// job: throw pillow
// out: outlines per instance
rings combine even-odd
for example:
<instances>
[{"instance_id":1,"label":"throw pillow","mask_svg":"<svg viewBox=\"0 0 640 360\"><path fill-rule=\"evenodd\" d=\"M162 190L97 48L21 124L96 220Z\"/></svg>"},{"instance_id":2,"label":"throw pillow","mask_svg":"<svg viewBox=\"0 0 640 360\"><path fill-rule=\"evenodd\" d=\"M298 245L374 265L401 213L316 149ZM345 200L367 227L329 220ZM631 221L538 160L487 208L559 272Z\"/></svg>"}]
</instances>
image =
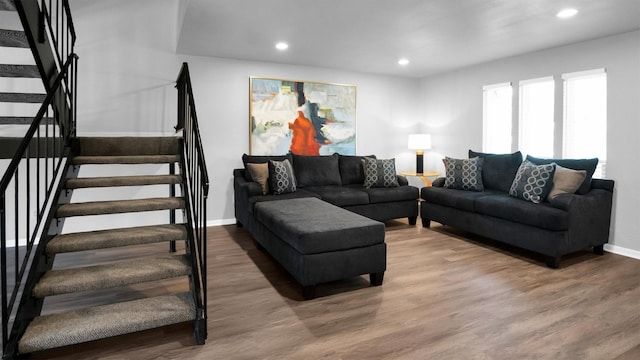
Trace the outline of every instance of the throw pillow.
<instances>
[{"instance_id":1,"label":"throw pillow","mask_svg":"<svg viewBox=\"0 0 640 360\"><path fill-rule=\"evenodd\" d=\"M309 186L341 185L338 154L334 154L329 156L306 156L292 154L293 166L298 187L303 188Z\"/></svg>"},{"instance_id":2,"label":"throw pillow","mask_svg":"<svg viewBox=\"0 0 640 360\"><path fill-rule=\"evenodd\" d=\"M573 170L557 165L556 168L553 179L553 185L547 199L550 201L560 194L571 194L575 193L584 181L586 177L586 170Z\"/></svg>"},{"instance_id":3,"label":"throw pillow","mask_svg":"<svg viewBox=\"0 0 640 360\"><path fill-rule=\"evenodd\" d=\"M526 159L537 165L554 163L563 167L575 170L586 170L586 178L576 192L578 194L586 194L591 189L591 180L597 166L599 160L598 158L584 159L545 159L537 158L527 155Z\"/></svg>"},{"instance_id":4,"label":"throw pillow","mask_svg":"<svg viewBox=\"0 0 640 360\"><path fill-rule=\"evenodd\" d=\"M476 152L469 149L468 154L468 158L479 157L484 159L482 174L483 185L487 189L499 190L499 191L507 193L510 188L516 173L523 160L521 152L518 151L510 154L496 154Z\"/></svg>"},{"instance_id":5,"label":"throw pillow","mask_svg":"<svg viewBox=\"0 0 640 360\"><path fill-rule=\"evenodd\" d=\"M455 189L473 191L483 191L484 189L482 174L484 159L480 157L476 157L469 159L455 159L446 157L442 160L445 166L445 179L444 188L451 189Z\"/></svg>"},{"instance_id":6,"label":"throw pillow","mask_svg":"<svg viewBox=\"0 0 640 360\"><path fill-rule=\"evenodd\" d=\"M269 194L269 186L268 182L269 174L268 163L262 163L260 164L256 163L247 163L247 169L252 179L260 185L263 195Z\"/></svg>"},{"instance_id":7,"label":"throw pillow","mask_svg":"<svg viewBox=\"0 0 640 360\"><path fill-rule=\"evenodd\" d=\"M291 162L292 160L290 153L283 155L249 155L245 153L242 157L243 164L245 169L245 179L248 181L255 181L255 179L252 179L249 171L248 170L247 164L252 163L268 163L269 160L280 161L287 159Z\"/></svg>"},{"instance_id":8,"label":"throw pillow","mask_svg":"<svg viewBox=\"0 0 640 360\"><path fill-rule=\"evenodd\" d=\"M526 159L520 166L516 174L508 195L538 204L544 201L547 197L552 185L556 164L536 165Z\"/></svg>"},{"instance_id":9,"label":"throw pillow","mask_svg":"<svg viewBox=\"0 0 640 360\"><path fill-rule=\"evenodd\" d=\"M359 184L363 184L365 176L364 175L363 162L364 156L359 156L343 155L339 154L339 167L341 180L343 185ZM367 157L375 159L376 157L373 155L367 156Z\"/></svg>"},{"instance_id":10,"label":"throw pillow","mask_svg":"<svg viewBox=\"0 0 640 360\"><path fill-rule=\"evenodd\" d=\"M268 164L269 170L269 184L274 194L280 194L296 192L297 190L296 180L294 174L293 169L289 160L277 161L270 160Z\"/></svg>"},{"instance_id":11,"label":"throw pillow","mask_svg":"<svg viewBox=\"0 0 640 360\"><path fill-rule=\"evenodd\" d=\"M365 177L364 182L364 187L368 188L383 187L398 187L399 185L397 178L395 167L395 159L376 159L365 157L363 160L363 165Z\"/></svg>"}]
</instances>

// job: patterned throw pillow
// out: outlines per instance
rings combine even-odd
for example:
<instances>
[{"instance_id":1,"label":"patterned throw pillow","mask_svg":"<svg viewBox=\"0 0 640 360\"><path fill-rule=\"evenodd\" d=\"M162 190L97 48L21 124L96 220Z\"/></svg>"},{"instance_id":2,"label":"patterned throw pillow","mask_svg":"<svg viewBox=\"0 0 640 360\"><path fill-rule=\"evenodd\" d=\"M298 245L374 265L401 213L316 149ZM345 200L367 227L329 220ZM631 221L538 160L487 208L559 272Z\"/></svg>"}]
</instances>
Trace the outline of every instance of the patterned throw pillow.
<instances>
[{"instance_id":1,"label":"patterned throw pillow","mask_svg":"<svg viewBox=\"0 0 640 360\"><path fill-rule=\"evenodd\" d=\"M296 179L291 164L288 159L281 161L277 161L269 160L269 185L274 194L294 193L297 189Z\"/></svg>"},{"instance_id":2,"label":"patterned throw pillow","mask_svg":"<svg viewBox=\"0 0 640 360\"><path fill-rule=\"evenodd\" d=\"M445 181L444 188L451 189L455 189L473 191L483 191L484 187L482 179L482 170L484 162L484 158L479 157L475 157L468 159L455 159L446 157L442 160L445 166Z\"/></svg>"},{"instance_id":3,"label":"patterned throw pillow","mask_svg":"<svg viewBox=\"0 0 640 360\"><path fill-rule=\"evenodd\" d=\"M363 160L363 165L365 177L364 182L364 187L368 188L383 187L398 187L399 185L397 178L395 166L395 159L376 159L365 157Z\"/></svg>"},{"instance_id":4,"label":"patterned throw pillow","mask_svg":"<svg viewBox=\"0 0 640 360\"><path fill-rule=\"evenodd\" d=\"M509 192L511 196L532 202L537 204L543 202L547 197L553 184L553 180L556 167L555 163L543 165L536 165L526 159L520 166L517 172Z\"/></svg>"}]
</instances>

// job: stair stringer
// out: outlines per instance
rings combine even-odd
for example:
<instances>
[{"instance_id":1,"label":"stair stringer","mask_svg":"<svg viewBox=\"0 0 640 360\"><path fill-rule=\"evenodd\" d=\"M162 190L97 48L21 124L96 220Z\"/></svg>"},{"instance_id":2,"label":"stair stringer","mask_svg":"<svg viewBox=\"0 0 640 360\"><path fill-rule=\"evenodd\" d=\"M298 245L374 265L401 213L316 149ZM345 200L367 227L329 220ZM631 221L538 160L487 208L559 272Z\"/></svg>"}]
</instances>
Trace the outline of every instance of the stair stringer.
<instances>
[{"instance_id":1,"label":"stair stringer","mask_svg":"<svg viewBox=\"0 0 640 360\"><path fill-rule=\"evenodd\" d=\"M18 343L30 322L41 313L44 302L44 299L35 298L32 294L35 286L46 272L52 269L55 257L46 253L48 241L61 232L64 224L64 219L56 219L55 214L58 203L68 203L73 192L64 188L66 179L78 177L78 167L71 164L70 147L66 146L63 151L63 156L66 160L64 164L65 169L57 179L54 185L55 192L45 208L41 218L46 219L34 253L31 257L31 264L28 276L23 288L15 319L12 325L8 341L4 346L3 359L12 359L18 356Z\"/></svg>"}]
</instances>

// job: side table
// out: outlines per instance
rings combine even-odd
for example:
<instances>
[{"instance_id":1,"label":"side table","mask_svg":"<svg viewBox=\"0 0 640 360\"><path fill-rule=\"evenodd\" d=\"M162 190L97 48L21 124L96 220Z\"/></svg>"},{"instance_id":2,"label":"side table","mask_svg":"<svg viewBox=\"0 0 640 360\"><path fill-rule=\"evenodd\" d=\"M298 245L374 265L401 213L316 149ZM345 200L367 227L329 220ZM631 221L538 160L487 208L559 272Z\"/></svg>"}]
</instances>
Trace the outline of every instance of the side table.
<instances>
[{"instance_id":1,"label":"side table","mask_svg":"<svg viewBox=\"0 0 640 360\"><path fill-rule=\"evenodd\" d=\"M418 177L422 179L426 186L431 186L432 182L427 178L429 177L436 177L440 176L440 173L436 171L425 171L422 173L418 173L414 171L402 171L399 175Z\"/></svg>"}]
</instances>

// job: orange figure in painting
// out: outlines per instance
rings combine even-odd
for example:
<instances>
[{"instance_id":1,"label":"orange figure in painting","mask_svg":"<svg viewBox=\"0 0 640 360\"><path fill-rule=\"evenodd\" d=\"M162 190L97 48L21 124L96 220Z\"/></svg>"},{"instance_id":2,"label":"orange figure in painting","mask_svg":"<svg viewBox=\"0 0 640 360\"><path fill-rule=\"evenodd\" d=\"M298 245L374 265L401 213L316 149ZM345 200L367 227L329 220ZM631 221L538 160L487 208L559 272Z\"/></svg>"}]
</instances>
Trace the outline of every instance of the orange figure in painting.
<instances>
[{"instance_id":1,"label":"orange figure in painting","mask_svg":"<svg viewBox=\"0 0 640 360\"><path fill-rule=\"evenodd\" d=\"M292 131L292 139L290 149L293 154L300 155L319 155L320 144L316 140L316 131L311 121L305 117L303 111L297 111L298 116L293 123L289 123L289 127Z\"/></svg>"}]
</instances>

